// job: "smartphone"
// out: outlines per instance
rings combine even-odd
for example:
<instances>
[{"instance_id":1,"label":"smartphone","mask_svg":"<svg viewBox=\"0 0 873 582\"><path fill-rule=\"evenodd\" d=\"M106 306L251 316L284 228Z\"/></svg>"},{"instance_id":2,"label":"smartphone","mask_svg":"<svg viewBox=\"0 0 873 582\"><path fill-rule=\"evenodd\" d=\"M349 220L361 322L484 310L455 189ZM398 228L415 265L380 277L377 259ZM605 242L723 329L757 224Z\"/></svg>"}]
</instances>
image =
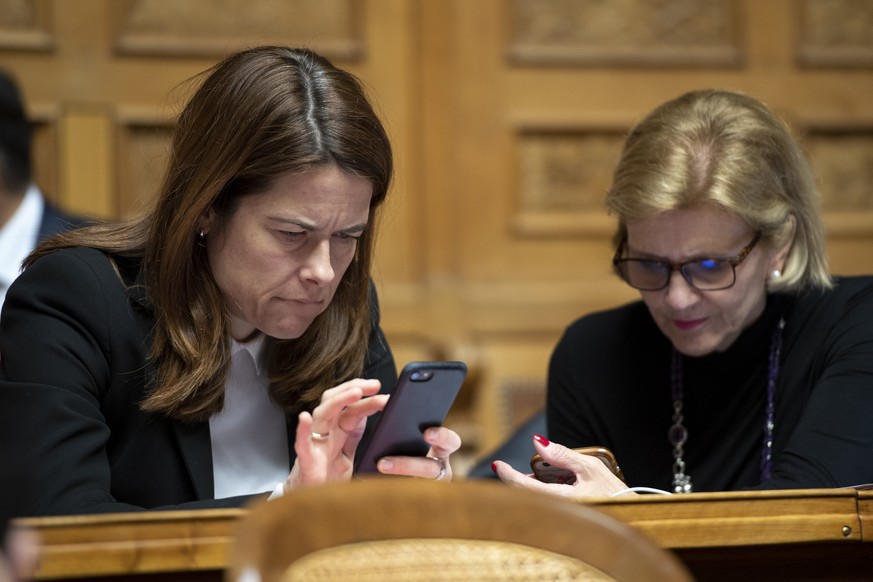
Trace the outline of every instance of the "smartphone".
<instances>
[{"instance_id":1,"label":"smartphone","mask_svg":"<svg viewBox=\"0 0 873 582\"><path fill-rule=\"evenodd\" d=\"M386 456L425 456L431 447L423 438L423 431L430 427L442 425L467 375L466 363L455 361L438 362L412 362L407 364L401 372L396 386L374 428L372 435L365 447L356 454L354 474L378 473L375 465L379 459Z\"/></svg>"},{"instance_id":2,"label":"smartphone","mask_svg":"<svg viewBox=\"0 0 873 582\"><path fill-rule=\"evenodd\" d=\"M575 474L568 470L553 466L543 460L539 454L535 454L531 459L530 464L535 477L540 481L547 483L551 483L572 484L576 482ZM610 470L615 475L624 482L624 476L613 454L608 448L594 446L572 449L580 453L594 456L600 459Z\"/></svg>"}]
</instances>

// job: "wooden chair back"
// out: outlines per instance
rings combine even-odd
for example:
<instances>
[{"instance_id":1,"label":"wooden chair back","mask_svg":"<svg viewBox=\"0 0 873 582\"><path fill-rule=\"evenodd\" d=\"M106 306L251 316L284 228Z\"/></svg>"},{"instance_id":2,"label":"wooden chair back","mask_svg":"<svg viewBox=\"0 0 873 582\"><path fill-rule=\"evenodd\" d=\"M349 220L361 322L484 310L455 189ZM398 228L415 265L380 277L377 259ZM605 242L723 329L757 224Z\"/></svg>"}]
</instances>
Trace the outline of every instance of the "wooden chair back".
<instances>
[{"instance_id":1,"label":"wooden chair back","mask_svg":"<svg viewBox=\"0 0 873 582\"><path fill-rule=\"evenodd\" d=\"M683 582L692 578L678 559L635 528L590 506L517 489L496 482L459 480L451 483L376 477L353 482L302 489L277 500L257 503L239 524L227 580L235 582L269 582L361 580L365 581L578 580L625 580L637 582Z\"/></svg>"}]
</instances>

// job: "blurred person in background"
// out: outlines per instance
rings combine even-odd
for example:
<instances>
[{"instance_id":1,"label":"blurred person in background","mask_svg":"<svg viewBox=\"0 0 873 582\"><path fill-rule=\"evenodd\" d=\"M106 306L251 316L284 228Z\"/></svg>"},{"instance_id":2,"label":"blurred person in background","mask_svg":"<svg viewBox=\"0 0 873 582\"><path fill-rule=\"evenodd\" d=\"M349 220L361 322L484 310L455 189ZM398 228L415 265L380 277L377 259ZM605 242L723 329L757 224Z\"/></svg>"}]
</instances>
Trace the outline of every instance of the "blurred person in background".
<instances>
[{"instance_id":1,"label":"blurred person in background","mask_svg":"<svg viewBox=\"0 0 873 582\"><path fill-rule=\"evenodd\" d=\"M8 288L19 273L24 259L39 243L53 235L84 224L84 218L65 213L49 202L33 180L31 152L32 128L26 116L22 97L15 81L7 72L0 70L0 309L3 304Z\"/></svg>"}]
</instances>

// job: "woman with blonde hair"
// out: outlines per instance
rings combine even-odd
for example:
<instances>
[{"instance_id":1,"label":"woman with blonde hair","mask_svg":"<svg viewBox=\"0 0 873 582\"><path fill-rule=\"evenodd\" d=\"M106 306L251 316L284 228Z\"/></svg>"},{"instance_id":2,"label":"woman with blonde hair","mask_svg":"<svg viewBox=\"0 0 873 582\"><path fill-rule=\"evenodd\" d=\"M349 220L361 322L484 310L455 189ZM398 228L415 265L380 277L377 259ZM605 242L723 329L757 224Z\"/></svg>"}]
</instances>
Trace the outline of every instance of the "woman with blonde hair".
<instances>
[{"instance_id":1,"label":"woman with blonde hair","mask_svg":"<svg viewBox=\"0 0 873 582\"><path fill-rule=\"evenodd\" d=\"M747 489L842 487L873 482L873 313L873 277L830 277L818 194L810 166L788 127L761 102L735 91L705 90L688 93L657 108L634 128L627 139L605 204L618 221L613 264L618 275L641 293L641 301L579 319L568 327L550 359L546 435L534 435L534 448L551 466L565 469L561 484L539 482L497 460L492 467L501 479L514 485L565 496L611 495L639 487L674 493ZM572 449L595 445L612 449L626 482L612 474L601 461Z\"/></svg>"}]
</instances>

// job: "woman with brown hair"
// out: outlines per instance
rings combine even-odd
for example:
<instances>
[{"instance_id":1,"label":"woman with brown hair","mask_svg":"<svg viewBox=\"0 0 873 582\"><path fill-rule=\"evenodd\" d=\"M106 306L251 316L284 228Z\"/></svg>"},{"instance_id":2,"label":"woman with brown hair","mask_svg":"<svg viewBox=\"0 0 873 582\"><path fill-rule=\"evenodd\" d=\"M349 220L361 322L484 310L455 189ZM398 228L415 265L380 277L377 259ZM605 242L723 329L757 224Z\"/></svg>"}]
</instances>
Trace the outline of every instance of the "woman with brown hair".
<instances>
[{"instance_id":1,"label":"woman with brown hair","mask_svg":"<svg viewBox=\"0 0 873 582\"><path fill-rule=\"evenodd\" d=\"M381 330L370 270L378 213L392 178L392 152L386 133L356 78L309 50L263 46L232 55L211 69L178 118L167 173L154 209L143 218L126 224L93 226L57 237L40 246L27 260L25 271L11 288L0 326L0 426L41 460L36 513L67 513L239 505L262 491L278 495L298 486L350 478L355 450L363 435L367 418L382 409L395 380L395 363ZM441 426L425 432L432 458L395 458L385 472L430 478L452 476L447 457L461 446L457 434Z\"/></svg>"}]
</instances>

